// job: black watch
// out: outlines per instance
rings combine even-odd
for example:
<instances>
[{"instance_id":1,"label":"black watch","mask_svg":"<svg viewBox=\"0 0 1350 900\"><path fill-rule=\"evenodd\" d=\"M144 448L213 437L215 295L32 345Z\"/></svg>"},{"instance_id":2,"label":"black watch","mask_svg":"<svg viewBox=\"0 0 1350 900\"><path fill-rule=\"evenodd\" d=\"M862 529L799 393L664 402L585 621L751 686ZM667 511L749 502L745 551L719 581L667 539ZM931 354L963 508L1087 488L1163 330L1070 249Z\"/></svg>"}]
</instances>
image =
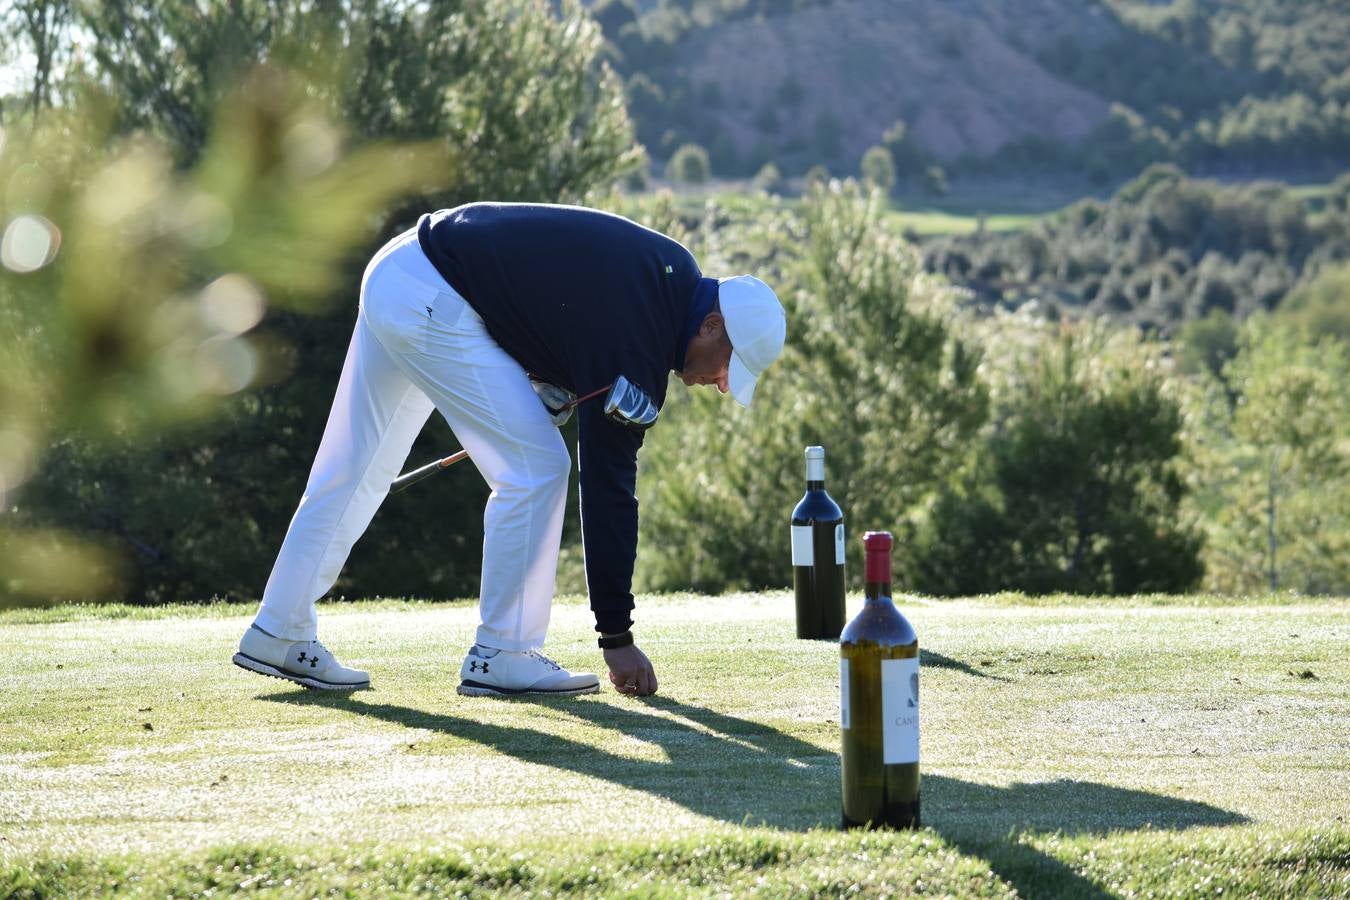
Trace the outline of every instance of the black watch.
<instances>
[{"instance_id":1,"label":"black watch","mask_svg":"<svg viewBox=\"0 0 1350 900\"><path fill-rule=\"evenodd\" d=\"M598 640L598 646L602 649L615 649L620 648L634 644L634 638L631 630L627 630L622 633L611 636L601 636Z\"/></svg>"}]
</instances>

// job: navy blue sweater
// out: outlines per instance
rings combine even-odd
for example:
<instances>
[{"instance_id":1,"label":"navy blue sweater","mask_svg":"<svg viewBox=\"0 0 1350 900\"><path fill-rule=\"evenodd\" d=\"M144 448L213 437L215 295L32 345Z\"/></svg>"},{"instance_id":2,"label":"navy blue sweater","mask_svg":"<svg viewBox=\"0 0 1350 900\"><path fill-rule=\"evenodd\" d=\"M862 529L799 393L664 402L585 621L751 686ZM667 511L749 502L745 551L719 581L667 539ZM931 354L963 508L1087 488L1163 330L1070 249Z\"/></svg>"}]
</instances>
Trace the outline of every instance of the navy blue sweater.
<instances>
[{"instance_id":1,"label":"navy blue sweater","mask_svg":"<svg viewBox=\"0 0 1350 900\"><path fill-rule=\"evenodd\" d=\"M418 228L419 244L439 273L480 314L492 338L531 375L582 395L606 386L622 374L648 394L659 407L664 401L669 371L681 368L684 331L701 273L693 255L678 242L617 215L576 207L530 204L475 203L422 216ZM605 419L599 398L577 408L582 529L590 604L601 632L619 632L631 626L631 583L637 545L638 505L635 494L637 455L643 436Z\"/></svg>"}]
</instances>

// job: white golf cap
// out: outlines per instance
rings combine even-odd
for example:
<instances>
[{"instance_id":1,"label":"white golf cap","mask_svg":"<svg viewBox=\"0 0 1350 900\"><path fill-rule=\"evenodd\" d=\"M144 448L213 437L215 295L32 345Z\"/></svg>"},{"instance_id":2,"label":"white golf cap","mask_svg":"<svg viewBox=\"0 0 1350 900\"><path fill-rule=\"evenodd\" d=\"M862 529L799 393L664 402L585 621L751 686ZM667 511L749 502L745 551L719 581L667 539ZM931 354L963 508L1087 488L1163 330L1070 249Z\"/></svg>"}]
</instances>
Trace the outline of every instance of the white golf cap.
<instances>
[{"instance_id":1,"label":"white golf cap","mask_svg":"<svg viewBox=\"0 0 1350 900\"><path fill-rule=\"evenodd\" d=\"M740 405L749 407L755 388L757 379L782 352L786 335L786 318L782 305L772 290L758 278L747 274L719 279L718 302L732 348L728 371L728 391Z\"/></svg>"}]
</instances>

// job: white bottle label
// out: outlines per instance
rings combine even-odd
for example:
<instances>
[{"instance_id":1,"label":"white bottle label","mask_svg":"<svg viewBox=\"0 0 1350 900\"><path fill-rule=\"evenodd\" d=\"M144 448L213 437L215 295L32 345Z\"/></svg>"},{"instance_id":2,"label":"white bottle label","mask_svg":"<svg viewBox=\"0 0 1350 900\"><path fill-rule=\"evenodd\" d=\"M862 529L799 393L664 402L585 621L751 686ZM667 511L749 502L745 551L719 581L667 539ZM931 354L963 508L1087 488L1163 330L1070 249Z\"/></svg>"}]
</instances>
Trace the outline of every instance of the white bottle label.
<instances>
[{"instance_id":1,"label":"white bottle label","mask_svg":"<svg viewBox=\"0 0 1350 900\"><path fill-rule=\"evenodd\" d=\"M793 566L814 566L814 557L812 537L813 527L809 525L792 525L791 530L792 562Z\"/></svg>"},{"instance_id":2,"label":"white bottle label","mask_svg":"<svg viewBox=\"0 0 1350 900\"><path fill-rule=\"evenodd\" d=\"M841 521L836 527L834 536L835 544L835 560L836 564L842 566L845 562L845 536L844 525Z\"/></svg>"},{"instance_id":3,"label":"white bottle label","mask_svg":"<svg viewBox=\"0 0 1350 900\"><path fill-rule=\"evenodd\" d=\"M919 659L915 657L903 659L885 659L881 661L883 735L883 763L888 764L917 763L919 758Z\"/></svg>"},{"instance_id":4,"label":"white bottle label","mask_svg":"<svg viewBox=\"0 0 1350 900\"><path fill-rule=\"evenodd\" d=\"M841 729L846 730L850 729L850 697L849 674L849 660L841 657L840 664L840 690L841 694L840 705L840 719Z\"/></svg>"}]
</instances>

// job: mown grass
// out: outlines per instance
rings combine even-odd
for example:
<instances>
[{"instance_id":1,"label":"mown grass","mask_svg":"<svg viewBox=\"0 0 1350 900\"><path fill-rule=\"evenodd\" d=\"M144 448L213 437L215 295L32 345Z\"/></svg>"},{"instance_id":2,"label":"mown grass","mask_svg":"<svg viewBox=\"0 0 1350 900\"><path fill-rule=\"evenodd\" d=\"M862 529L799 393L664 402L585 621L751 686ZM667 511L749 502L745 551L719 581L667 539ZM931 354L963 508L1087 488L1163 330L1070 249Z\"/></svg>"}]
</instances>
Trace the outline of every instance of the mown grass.
<instances>
[{"instance_id":1,"label":"mown grass","mask_svg":"<svg viewBox=\"0 0 1350 900\"><path fill-rule=\"evenodd\" d=\"M642 701L616 695L504 702L455 696L458 664L475 622L473 605L385 601L324 607L322 636L344 659L371 670L375 689L348 697L311 693L237 670L227 662L249 607L63 608L0 614L6 665L0 672L0 896L175 895L246 891L267 895L546 894L621 896L953 894L959 896L1350 896L1350 603L1292 598L1022 598L1010 595L955 602L901 598L924 646L924 829L908 834L838 832L837 649L793 639L789 596L775 593L709 598L692 595L642 600L640 634L662 677L662 693ZM583 606L574 598L556 607L550 649L573 667L598 665Z\"/></svg>"},{"instance_id":2,"label":"mown grass","mask_svg":"<svg viewBox=\"0 0 1350 900\"><path fill-rule=\"evenodd\" d=\"M937 209L908 209L902 208L889 213L886 219L907 233L912 233L922 237L940 235L970 234L982 229L990 232L1020 230L1040 219L1039 215L1018 213L985 215L977 214L960 214Z\"/></svg>"}]
</instances>

